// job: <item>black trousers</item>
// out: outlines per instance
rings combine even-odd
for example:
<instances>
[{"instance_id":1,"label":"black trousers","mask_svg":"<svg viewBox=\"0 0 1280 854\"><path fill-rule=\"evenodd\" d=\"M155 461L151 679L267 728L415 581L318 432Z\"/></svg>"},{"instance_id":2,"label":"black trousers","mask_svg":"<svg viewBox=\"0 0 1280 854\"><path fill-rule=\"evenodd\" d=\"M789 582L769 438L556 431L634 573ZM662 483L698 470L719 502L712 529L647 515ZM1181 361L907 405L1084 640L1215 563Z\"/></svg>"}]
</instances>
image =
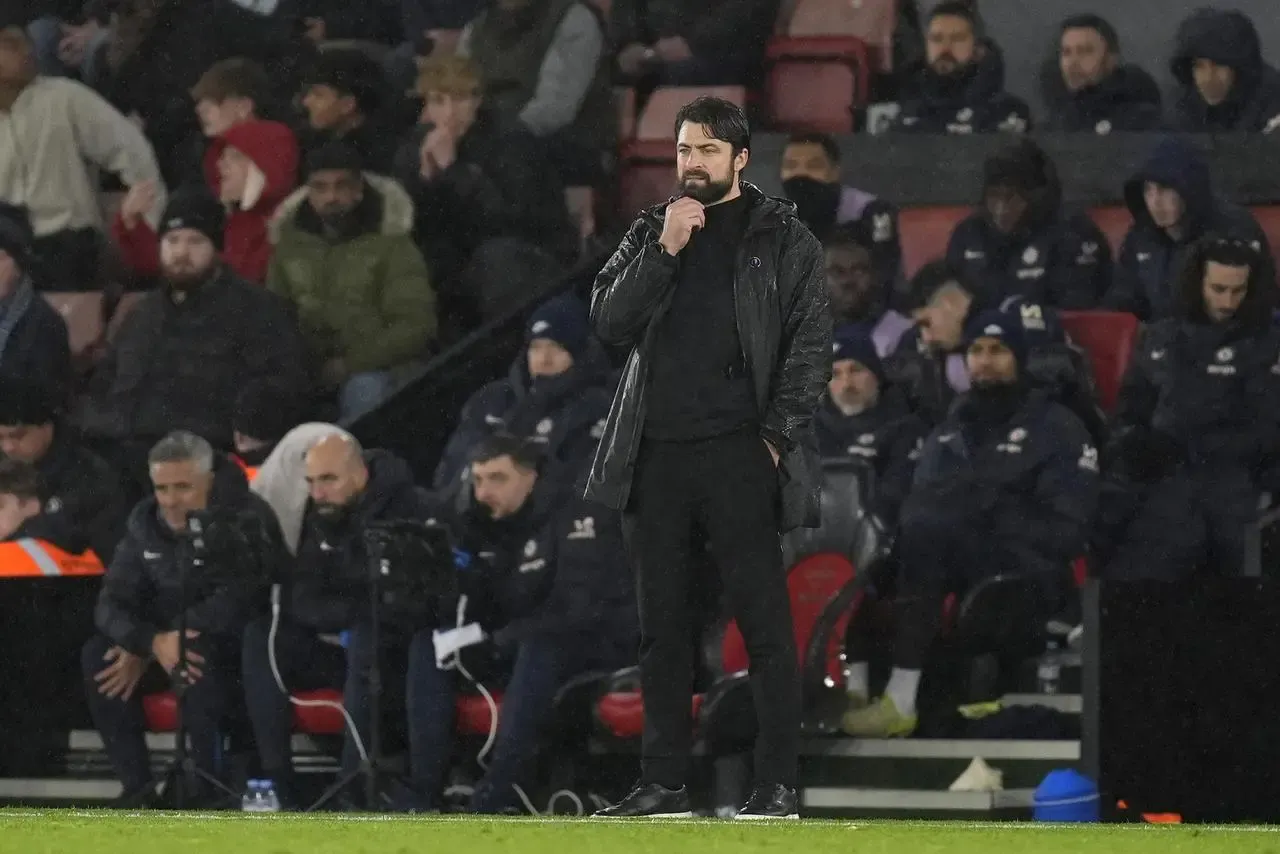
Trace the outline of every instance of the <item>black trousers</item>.
<instances>
[{"instance_id":1,"label":"black trousers","mask_svg":"<svg viewBox=\"0 0 1280 854\"><path fill-rule=\"evenodd\" d=\"M723 581L726 599L743 635L750 662L750 681L758 722L755 768L757 782L795 786L800 720L800 689L794 637L779 538L777 473L764 441L754 429L696 442L644 442L640 449L623 530L636 577L641 631L640 666L645 715L641 780L674 788L684 785L692 740L691 711L697 630L693 602L700 582L689 559L694 534L706 536Z\"/></svg>"}]
</instances>

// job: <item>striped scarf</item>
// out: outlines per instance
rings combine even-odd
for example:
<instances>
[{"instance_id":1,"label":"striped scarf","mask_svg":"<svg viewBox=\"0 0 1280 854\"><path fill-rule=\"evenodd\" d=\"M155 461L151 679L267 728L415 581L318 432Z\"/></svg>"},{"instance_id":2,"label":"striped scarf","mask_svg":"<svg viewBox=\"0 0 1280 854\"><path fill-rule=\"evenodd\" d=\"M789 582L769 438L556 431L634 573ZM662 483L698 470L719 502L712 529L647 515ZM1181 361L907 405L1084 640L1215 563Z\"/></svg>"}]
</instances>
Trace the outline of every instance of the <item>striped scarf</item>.
<instances>
[{"instance_id":1,"label":"striped scarf","mask_svg":"<svg viewBox=\"0 0 1280 854\"><path fill-rule=\"evenodd\" d=\"M0 304L0 363L3 362L4 353L12 333L29 309L33 298L34 290L30 280L25 274L13 293Z\"/></svg>"}]
</instances>

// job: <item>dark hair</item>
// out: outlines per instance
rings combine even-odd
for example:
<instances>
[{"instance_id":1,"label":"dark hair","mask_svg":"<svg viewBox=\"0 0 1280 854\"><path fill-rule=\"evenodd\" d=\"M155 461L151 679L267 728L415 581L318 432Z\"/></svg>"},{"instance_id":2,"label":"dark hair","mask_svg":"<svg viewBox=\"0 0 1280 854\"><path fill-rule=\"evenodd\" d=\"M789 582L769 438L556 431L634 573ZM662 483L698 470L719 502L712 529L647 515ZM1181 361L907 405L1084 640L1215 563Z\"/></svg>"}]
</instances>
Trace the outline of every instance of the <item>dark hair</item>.
<instances>
[{"instance_id":1,"label":"dark hair","mask_svg":"<svg viewBox=\"0 0 1280 854\"><path fill-rule=\"evenodd\" d=\"M1247 290L1235 317L1246 326L1261 330L1271 325L1277 288L1274 262L1260 241L1254 238L1211 233L1202 237L1193 244L1179 273L1174 292L1180 316L1202 324L1208 322L1204 304L1203 287L1204 274L1208 263L1212 262L1234 267L1249 267Z\"/></svg>"},{"instance_id":2,"label":"dark hair","mask_svg":"<svg viewBox=\"0 0 1280 854\"><path fill-rule=\"evenodd\" d=\"M791 135L787 142L787 146L794 145L817 145L821 147L828 158L831 162L838 165L841 159L841 153L837 142L831 135L820 132L799 132Z\"/></svg>"},{"instance_id":3,"label":"dark hair","mask_svg":"<svg viewBox=\"0 0 1280 854\"><path fill-rule=\"evenodd\" d=\"M934 260L923 265L911 278L909 284L910 304L912 308L921 308L927 305L938 290L950 283L956 283L969 294L974 295L974 289L963 271L945 260Z\"/></svg>"},{"instance_id":4,"label":"dark hair","mask_svg":"<svg viewBox=\"0 0 1280 854\"><path fill-rule=\"evenodd\" d=\"M750 128L744 110L739 106L727 100L711 96L700 96L680 109L676 115L674 123L674 136L678 138L681 127L687 122L704 126L710 137L729 143L734 155L745 149L750 149Z\"/></svg>"},{"instance_id":5,"label":"dark hair","mask_svg":"<svg viewBox=\"0 0 1280 854\"><path fill-rule=\"evenodd\" d=\"M252 100L259 109L269 97L271 82L267 72L258 62L242 57L233 57L215 63L208 68L192 88L191 96L194 101L209 100L219 104L236 96Z\"/></svg>"},{"instance_id":6,"label":"dark hair","mask_svg":"<svg viewBox=\"0 0 1280 854\"><path fill-rule=\"evenodd\" d=\"M823 249L846 248L861 248L869 252L874 252L875 246L867 226L861 219L852 222L839 224L832 228L822 237Z\"/></svg>"},{"instance_id":7,"label":"dark hair","mask_svg":"<svg viewBox=\"0 0 1280 854\"><path fill-rule=\"evenodd\" d=\"M930 24L934 19L945 16L961 18L969 22L970 26L977 32L977 17L973 2L966 2L966 0L944 0L944 2L938 3L931 11L928 17Z\"/></svg>"},{"instance_id":8,"label":"dark hair","mask_svg":"<svg viewBox=\"0 0 1280 854\"><path fill-rule=\"evenodd\" d=\"M542 457L540 450L533 443L508 433L496 433L481 441L473 450L470 456L471 463L486 463L506 456L510 457L517 467L527 470L537 470Z\"/></svg>"},{"instance_id":9,"label":"dark hair","mask_svg":"<svg viewBox=\"0 0 1280 854\"><path fill-rule=\"evenodd\" d=\"M390 93L390 85L382 67L361 50L352 48L334 48L321 52L304 77L304 87L327 86L342 96L350 96L354 98L360 112L367 115L376 112Z\"/></svg>"},{"instance_id":10,"label":"dark hair","mask_svg":"<svg viewBox=\"0 0 1280 854\"><path fill-rule=\"evenodd\" d=\"M1100 35L1106 44L1110 53L1120 53L1120 44L1118 34L1114 27L1106 20L1098 15L1090 13L1068 16L1061 24L1059 37L1069 29L1092 29Z\"/></svg>"},{"instance_id":11,"label":"dark hair","mask_svg":"<svg viewBox=\"0 0 1280 854\"><path fill-rule=\"evenodd\" d=\"M22 461L11 459L0 459L0 495L13 495L22 501L34 499L40 501L40 479L38 471L33 465Z\"/></svg>"}]
</instances>

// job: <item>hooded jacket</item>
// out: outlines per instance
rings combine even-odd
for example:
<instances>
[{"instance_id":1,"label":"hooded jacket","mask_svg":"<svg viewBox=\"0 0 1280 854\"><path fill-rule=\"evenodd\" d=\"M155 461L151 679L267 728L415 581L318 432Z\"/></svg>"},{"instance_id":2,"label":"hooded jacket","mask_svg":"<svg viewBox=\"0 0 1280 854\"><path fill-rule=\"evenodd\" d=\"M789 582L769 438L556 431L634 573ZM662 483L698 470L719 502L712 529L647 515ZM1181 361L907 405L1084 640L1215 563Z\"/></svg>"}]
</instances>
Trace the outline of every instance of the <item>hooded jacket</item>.
<instances>
[{"instance_id":1,"label":"hooded jacket","mask_svg":"<svg viewBox=\"0 0 1280 854\"><path fill-rule=\"evenodd\" d=\"M900 111L893 123L892 130L896 132L935 134L965 134L1004 131L1023 133L1031 127L1030 109L1024 101L1004 91L1004 67L1002 53L992 40L984 38L979 42L984 55L955 75L939 76L926 65L918 68L910 78L907 95L903 98Z\"/></svg>"},{"instance_id":2,"label":"hooded jacket","mask_svg":"<svg viewBox=\"0 0 1280 854\"><path fill-rule=\"evenodd\" d=\"M736 325L760 415L761 433L779 451L780 523L782 531L819 524L820 475L811 422L829 375L832 324L824 281L825 259L820 244L796 216L794 203L764 195L756 186L743 182L740 188L749 201L748 224L738 253L734 279ZM586 487L586 497L618 511L627 507L645 419L645 397L656 331L669 308L678 278L678 259L668 255L659 242L667 202L645 210L634 223L595 280L590 316L599 339L607 346L630 352L614 398Z\"/></svg>"},{"instance_id":3,"label":"hooded jacket","mask_svg":"<svg viewBox=\"0 0 1280 854\"><path fill-rule=\"evenodd\" d=\"M258 496L251 494L241 468L226 457L216 457L209 508L213 515L196 563L191 563L193 547L189 539L174 532L160 517L154 495L138 503L129 516L125 535L107 569L95 612L95 625L108 639L132 653L148 658L155 634L175 629L181 612L186 611L186 628L206 634L237 637L246 621L265 603L265 590L280 571L285 555L273 512ZM264 541L260 552L248 559L233 537L217 531L234 517L256 526Z\"/></svg>"},{"instance_id":4,"label":"hooded jacket","mask_svg":"<svg viewBox=\"0 0 1280 854\"><path fill-rule=\"evenodd\" d=\"M1031 302L1063 309L1088 309L1096 306L1110 285L1111 255L1108 240L1085 214L1063 212L1061 183L1053 163L1033 142L1025 141L986 161L983 197L992 185L1015 186L1028 200L1028 208L1013 233L1003 234L994 226L981 200L979 210L955 226L947 247L947 262L966 272L970 281L983 282L994 298L1022 297Z\"/></svg>"},{"instance_id":5,"label":"hooded jacket","mask_svg":"<svg viewBox=\"0 0 1280 854\"><path fill-rule=\"evenodd\" d=\"M235 125L211 143L204 156L204 174L206 182L216 198L221 198L222 182L217 163L225 148L235 148L251 160L255 171L247 183L246 198L240 203L232 203L224 231L223 260L239 275L249 282L261 283L265 279L271 252L267 223L279 205L296 187L298 160L298 145L293 133L286 125L278 122L254 120ZM149 277L159 273L158 235L142 217L130 229L118 211L112 222L112 232L127 265L136 272Z\"/></svg>"},{"instance_id":6,"label":"hooded jacket","mask_svg":"<svg viewBox=\"0 0 1280 854\"><path fill-rule=\"evenodd\" d=\"M1122 244L1111 287L1104 301L1105 308L1133 313L1144 321L1157 320L1171 316L1174 302L1171 284L1181 268L1188 247L1202 235L1212 232L1257 242L1260 250L1270 255L1267 239L1249 211L1215 196L1211 186L1209 168L1201 153L1189 142L1176 137L1167 137L1158 143L1142 168L1124 186L1125 201L1134 221ZM1185 205L1182 235L1176 240L1154 223L1144 201L1144 184L1149 181L1177 190Z\"/></svg>"},{"instance_id":7,"label":"hooded jacket","mask_svg":"<svg viewBox=\"0 0 1280 854\"><path fill-rule=\"evenodd\" d=\"M1128 64L1120 66L1097 84L1072 92L1067 91L1056 61L1052 65L1053 84L1047 86L1050 116L1045 130L1070 133L1091 133L1102 136L1115 132L1144 132L1158 129L1162 124L1162 96L1158 85L1152 76L1140 67Z\"/></svg>"},{"instance_id":8,"label":"hooded jacket","mask_svg":"<svg viewBox=\"0 0 1280 854\"><path fill-rule=\"evenodd\" d=\"M319 218L309 203L305 186L283 201L270 224L270 236L275 245L267 277L268 288L296 305L309 356L314 364L341 357L351 373L392 369L422 356L436 336L436 303L424 260L410 237L414 214L412 201L404 190L392 180L367 173L363 197L353 212L350 231L344 238L331 242L325 238Z\"/></svg>"},{"instance_id":9,"label":"hooded jacket","mask_svg":"<svg viewBox=\"0 0 1280 854\"><path fill-rule=\"evenodd\" d=\"M1219 132L1230 131L1270 133L1280 127L1280 72L1263 61L1259 36L1252 21L1242 12L1233 9L1223 10L1205 8L1192 13L1179 27L1176 37L1176 48L1170 64L1171 72L1180 85L1180 92L1174 108L1173 123L1175 129L1193 132ZM1225 101L1213 107L1206 103L1195 86L1192 71L1196 59L1206 59L1234 70L1236 78Z\"/></svg>"}]
</instances>

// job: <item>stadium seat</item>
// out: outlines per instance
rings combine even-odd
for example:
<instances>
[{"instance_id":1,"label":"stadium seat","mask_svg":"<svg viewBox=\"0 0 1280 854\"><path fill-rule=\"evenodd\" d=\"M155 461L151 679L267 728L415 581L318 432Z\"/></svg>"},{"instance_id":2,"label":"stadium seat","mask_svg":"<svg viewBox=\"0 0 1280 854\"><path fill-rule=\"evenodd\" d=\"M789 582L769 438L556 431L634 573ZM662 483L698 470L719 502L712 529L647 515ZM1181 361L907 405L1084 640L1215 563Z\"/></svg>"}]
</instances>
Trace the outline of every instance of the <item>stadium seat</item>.
<instances>
[{"instance_id":1,"label":"stadium seat","mask_svg":"<svg viewBox=\"0 0 1280 854\"><path fill-rule=\"evenodd\" d=\"M293 705L293 727L296 732L312 735L343 735L345 731L345 719L339 710L330 706L301 706ZM303 701L326 701L341 704L343 700L342 692L335 689L320 689L312 691L297 692L294 696Z\"/></svg>"},{"instance_id":2,"label":"stadium seat","mask_svg":"<svg viewBox=\"0 0 1280 854\"><path fill-rule=\"evenodd\" d=\"M80 357L94 345L100 342L104 336L103 293L95 291L83 292L47 292L42 295L51 306L61 314L68 328L69 342L73 359Z\"/></svg>"},{"instance_id":3,"label":"stadium seat","mask_svg":"<svg viewBox=\"0 0 1280 854\"><path fill-rule=\"evenodd\" d=\"M114 340L129 313L134 309L146 294L142 292L125 292L118 300L107 324L106 339L109 342Z\"/></svg>"},{"instance_id":4,"label":"stadium seat","mask_svg":"<svg viewBox=\"0 0 1280 854\"><path fill-rule=\"evenodd\" d=\"M461 735L480 736L488 736L494 723L493 715L488 702L483 695L460 695L455 702L455 732ZM500 711L502 695L494 692L493 697Z\"/></svg>"},{"instance_id":5,"label":"stadium seat","mask_svg":"<svg viewBox=\"0 0 1280 854\"><path fill-rule=\"evenodd\" d=\"M584 248L591 236L595 234L596 229L595 206L595 194L593 188L587 186L567 187L564 192L565 200L571 222L575 224L578 232L580 248Z\"/></svg>"},{"instance_id":6,"label":"stadium seat","mask_svg":"<svg viewBox=\"0 0 1280 854\"><path fill-rule=\"evenodd\" d=\"M1280 205L1259 205L1251 207L1251 210L1267 237L1272 253L1274 257L1280 256Z\"/></svg>"},{"instance_id":7,"label":"stadium seat","mask_svg":"<svg viewBox=\"0 0 1280 854\"><path fill-rule=\"evenodd\" d=\"M745 87L737 86L713 87L663 87L654 91L637 121L635 138L621 147L620 203L625 217L641 209L663 201L670 197L675 184L674 119L681 107L702 94L724 98L745 107L747 99Z\"/></svg>"},{"instance_id":8,"label":"stadium seat","mask_svg":"<svg viewBox=\"0 0 1280 854\"><path fill-rule=\"evenodd\" d=\"M1135 342L1139 326L1137 318L1129 313L1098 311L1063 311L1061 315L1062 323L1071 340L1087 352L1093 367L1100 405L1108 413L1113 411Z\"/></svg>"},{"instance_id":9,"label":"stadium seat","mask_svg":"<svg viewBox=\"0 0 1280 854\"><path fill-rule=\"evenodd\" d=\"M176 695L167 691L146 695L142 698L143 708L148 730L154 732L175 732L177 727L177 702Z\"/></svg>"},{"instance_id":10,"label":"stadium seat","mask_svg":"<svg viewBox=\"0 0 1280 854\"><path fill-rule=\"evenodd\" d=\"M869 50L872 61L881 72L890 73L893 68L893 41L897 20L897 0L796 0L781 32L792 37L827 36L853 36L863 41Z\"/></svg>"},{"instance_id":11,"label":"stadium seat","mask_svg":"<svg viewBox=\"0 0 1280 854\"><path fill-rule=\"evenodd\" d=\"M636 94L634 89L627 87L613 87L613 94L614 104L617 111L617 137L620 144L626 143L634 138L636 127Z\"/></svg>"},{"instance_id":12,"label":"stadium seat","mask_svg":"<svg viewBox=\"0 0 1280 854\"><path fill-rule=\"evenodd\" d=\"M768 73L766 83L766 94L771 120L774 125L792 131L820 131L830 133L848 133L854 129L854 109L866 102L869 94L869 63L866 46L860 39L850 36L777 37L770 42L767 52Z\"/></svg>"},{"instance_id":13,"label":"stadium seat","mask_svg":"<svg viewBox=\"0 0 1280 854\"><path fill-rule=\"evenodd\" d=\"M900 233L904 271L910 277L926 263L944 258L950 236L956 225L972 212L972 208L961 206L933 206L903 209L900 214Z\"/></svg>"},{"instance_id":14,"label":"stadium seat","mask_svg":"<svg viewBox=\"0 0 1280 854\"><path fill-rule=\"evenodd\" d=\"M1097 227L1105 234L1112 249L1113 257L1118 257L1121 245L1133 222L1132 215L1126 206L1107 206L1094 208L1089 211L1089 215Z\"/></svg>"}]
</instances>

